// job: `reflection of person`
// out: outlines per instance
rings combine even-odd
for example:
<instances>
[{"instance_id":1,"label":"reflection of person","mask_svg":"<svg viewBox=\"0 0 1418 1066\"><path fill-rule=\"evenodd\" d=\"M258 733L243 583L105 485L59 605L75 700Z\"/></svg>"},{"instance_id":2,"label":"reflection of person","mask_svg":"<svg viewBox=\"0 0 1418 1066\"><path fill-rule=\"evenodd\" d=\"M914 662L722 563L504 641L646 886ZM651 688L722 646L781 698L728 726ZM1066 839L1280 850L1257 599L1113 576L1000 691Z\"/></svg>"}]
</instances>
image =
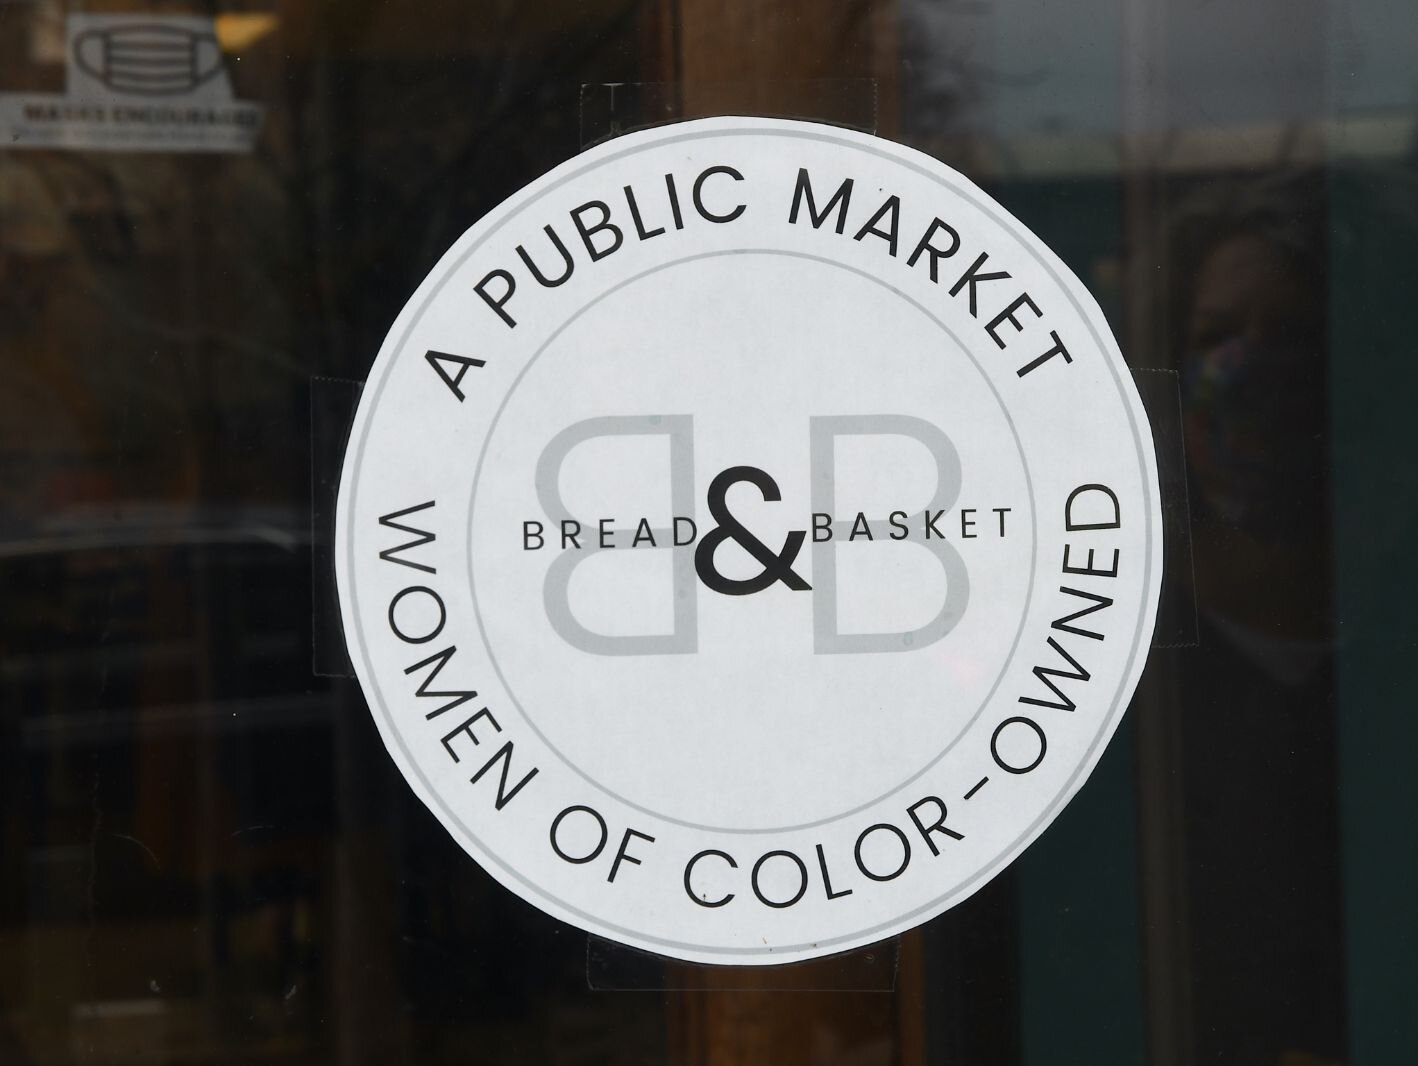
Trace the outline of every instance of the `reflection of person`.
<instances>
[{"instance_id":1,"label":"reflection of person","mask_svg":"<svg viewBox=\"0 0 1418 1066\"><path fill-rule=\"evenodd\" d=\"M1297 175L1232 191L1184 215L1178 226L1175 317L1193 517L1194 558L1202 645L1182 659L1182 765L1196 1060L1218 1063L1275 1063L1288 1052L1337 1057L1344 1047L1342 950L1331 621L1326 341L1326 251L1323 188L1318 176Z\"/></svg>"},{"instance_id":2,"label":"reflection of person","mask_svg":"<svg viewBox=\"0 0 1418 1066\"><path fill-rule=\"evenodd\" d=\"M1197 533L1199 593L1203 610L1262 639L1325 638L1329 624L1327 479L1324 245L1317 183L1303 177L1263 186L1188 224L1182 247L1179 320L1173 325L1185 344L1178 361L1183 384L1188 460Z\"/></svg>"}]
</instances>

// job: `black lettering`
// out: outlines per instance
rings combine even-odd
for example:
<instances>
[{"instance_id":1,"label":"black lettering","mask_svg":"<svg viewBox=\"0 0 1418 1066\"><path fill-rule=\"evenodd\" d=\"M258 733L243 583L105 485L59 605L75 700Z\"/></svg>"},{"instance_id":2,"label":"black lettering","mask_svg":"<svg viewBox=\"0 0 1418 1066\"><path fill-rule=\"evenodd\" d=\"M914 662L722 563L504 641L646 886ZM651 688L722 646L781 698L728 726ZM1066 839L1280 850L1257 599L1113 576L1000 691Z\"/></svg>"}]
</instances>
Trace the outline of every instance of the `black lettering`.
<instances>
[{"instance_id":1,"label":"black lettering","mask_svg":"<svg viewBox=\"0 0 1418 1066\"><path fill-rule=\"evenodd\" d=\"M523 523L523 550L539 550L544 546L543 525L540 521L526 519ZM535 546L530 542L533 537L536 541Z\"/></svg>"},{"instance_id":2,"label":"black lettering","mask_svg":"<svg viewBox=\"0 0 1418 1066\"><path fill-rule=\"evenodd\" d=\"M735 896L733 892L728 893L721 898L713 901L695 895L691 883L694 867L701 859L712 856L724 859L732 869L738 869L738 864L728 853L713 849L709 849L698 853L690 859L685 868L683 882L686 893L693 902L708 908L715 908L723 906L730 902Z\"/></svg>"},{"instance_id":3,"label":"black lettering","mask_svg":"<svg viewBox=\"0 0 1418 1066\"><path fill-rule=\"evenodd\" d=\"M830 877L823 847L819 842L815 847L827 899L830 901L847 896L852 894L854 890L850 889L834 892Z\"/></svg>"},{"instance_id":4,"label":"black lettering","mask_svg":"<svg viewBox=\"0 0 1418 1066\"><path fill-rule=\"evenodd\" d=\"M1092 601L1093 605L1079 610L1062 618L1053 621L1051 628L1096 640L1104 640L1104 634L1075 626L1070 623L1079 618L1111 606L1114 601L1110 598L1085 591L1061 586L1060 592Z\"/></svg>"},{"instance_id":5,"label":"black lettering","mask_svg":"<svg viewBox=\"0 0 1418 1066\"><path fill-rule=\"evenodd\" d=\"M610 222L611 214L609 206L602 200L592 200L573 209L570 213L583 244L592 262L598 261L613 253L620 248L623 242L623 234L620 228ZM607 233L611 234L609 246L603 249L597 249L594 236L599 233ZM600 212L600 220L590 227L585 226L584 215L593 210Z\"/></svg>"},{"instance_id":6,"label":"black lettering","mask_svg":"<svg viewBox=\"0 0 1418 1066\"><path fill-rule=\"evenodd\" d=\"M955 840L964 840L964 835L946 827L947 810L946 804L934 795L924 797L909 807L907 813L923 838L933 855L939 856L940 852L938 847L931 837L931 833L939 832ZM938 809L937 818L928 826L915 812L927 803L934 803Z\"/></svg>"},{"instance_id":7,"label":"black lettering","mask_svg":"<svg viewBox=\"0 0 1418 1066\"><path fill-rule=\"evenodd\" d=\"M898 196L891 195L852 238L860 243L866 235L874 235L886 241L889 253L894 258L897 254L900 201ZM888 228L884 230L876 226L884 217L889 219Z\"/></svg>"},{"instance_id":8,"label":"black lettering","mask_svg":"<svg viewBox=\"0 0 1418 1066\"><path fill-rule=\"evenodd\" d=\"M568 543L573 547L579 550L581 547L578 538L581 529L581 525L577 520L565 519L560 521L561 539L561 547L563 551L568 547Z\"/></svg>"},{"instance_id":9,"label":"black lettering","mask_svg":"<svg viewBox=\"0 0 1418 1066\"><path fill-rule=\"evenodd\" d=\"M505 309L506 304L516 290L516 282L512 274L504 269L499 268L491 271L474 286L476 292L491 309L510 327L515 328L516 322ZM495 279L505 282L505 287L500 297L496 298L488 293L486 286Z\"/></svg>"},{"instance_id":10,"label":"black lettering","mask_svg":"<svg viewBox=\"0 0 1418 1066\"><path fill-rule=\"evenodd\" d=\"M456 644L450 646L405 669L405 674L409 675L428 666L434 666L429 674L420 681L415 693L416 697L452 700L450 702L425 714L426 720L430 720L477 697L477 692L472 690L458 690L442 691L430 689L428 686L435 683L440 673L456 652Z\"/></svg>"},{"instance_id":11,"label":"black lettering","mask_svg":"<svg viewBox=\"0 0 1418 1066\"><path fill-rule=\"evenodd\" d=\"M1028 363L1017 371L1017 376L1022 378L1046 362L1059 355L1063 356L1066 363L1072 364L1073 359L1056 331L1050 331L1050 335L1054 345L1040 356Z\"/></svg>"},{"instance_id":12,"label":"black lettering","mask_svg":"<svg viewBox=\"0 0 1418 1066\"><path fill-rule=\"evenodd\" d=\"M968 284L969 290L968 308L972 317L977 317L977 307L976 288L979 283L987 281L1007 279L1012 276L1006 271L980 273L980 268L988 258L988 252L982 252L950 290L950 296L957 296Z\"/></svg>"},{"instance_id":13,"label":"black lettering","mask_svg":"<svg viewBox=\"0 0 1418 1066\"><path fill-rule=\"evenodd\" d=\"M558 278L550 279L544 275L532 259L523 245L516 245L517 253L539 284L548 288L560 286L570 279L574 271L574 263L572 257L551 225L542 227L563 259L564 269Z\"/></svg>"},{"instance_id":14,"label":"black lettering","mask_svg":"<svg viewBox=\"0 0 1418 1066\"><path fill-rule=\"evenodd\" d=\"M656 838L627 827L612 865L607 881L614 882L617 873L622 862L627 862L633 865L642 865L641 860L628 854L627 849L632 838L638 838L653 844Z\"/></svg>"},{"instance_id":15,"label":"black lettering","mask_svg":"<svg viewBox=\"0 0 1418 1066\"><path fill-rule=\"evenodd\" d=\"M1027 774L1041 764L1047 749L1046 737L1042 730L1033 720L1023 717L1012 717L1001 722L992 735L990 746L993 759L1000 768L1011 774ZM1005 762L998 749L998 741L1004 730L1011 725L1023 725L1034 732L1038 746L1038 753L1032 761L1025 765L1017 765Z\"/></svg>"},{"instance_id":16,"label":"black lettering","mask_svg":"<svg viewBox=\"0 0 1418 1066\"><path fill-rule=\"evenodd\" d=\"M579 865L589 863L598 857L608 841L608 827L602 815L591 807L583 805L573 805L564 809L557 814L550 827L549 838L553 851L566 862ZM588 813L595 819L599 830L599 839L595 847L584 856L574 856L563 850L558 839L558 830L565 818L576 813Z\"/></svg>"},{"instance_id":17,"label":"black lettering","mask_svg":"<svg viewBox=\"0 0 1418 1066\"><path fill-rule=\"evenodd\" d=\"M934 218L908 260L908 266L912 268L923 253L929 253L930 258L928 263L930 278L933 283L938 283L938 259L952 257L960 247L960 237L957 231L939 218ZM949 235L951 243L947 249L939 249L930 242L938 231L944 231Z\"/></svg>"},{"instance_id":18,"label":"black lettering","mask_svg":"<svg viewBox=\"0 0 1418 1066\"><path fill-rule=\"evenodd\" d=\"M678 199L676 185L672 174L666 174L665 179L667 194L671 208L673 222L676 230L684 230L684 224L680 205Z\"/></svg>"},{"instance_id":19,"label":"black lettering","mask_svg":"<svg viewBox=\"0 0 1418 1066\"><path fill-rule=\"evenodd\" d=\"M1031 697L1020 697L1017 702L1071 712L1076 709L1076 704L1053 682L1052 677L1088 682L1092 676L1051 636L1046 642L1064 659L1073 667L1073 673L1049 667L1035 666L1032 671L1035 677L1046 685L1058 697L1058 702L1046 701Z\"/></svg>"},{"instance_id":20,"label":"black lettering","mask_svg":"<svg viewBox=\"0 0 1418 1066\"><path fill-rule=\"evenodd\" d=\"M1070 555L1071 545L1067 543L1064 546L1064 554L1062 568L1064 573L1070 574L1114 578L1118 575L1119 550L1114 548L1111 568L1106 569L1094 567L1095 550L1090 548L1087 552L1087 560L1085 566L1077 567L1070 565Z\"/></svg>"},{"instance_id":21,"label":"black lettering","mask_svg":"<svg viewBox=\"0 0 1418 1066\"><path fill-rule=\"evenodd\" d=\"M829 542L833 537L832 518L830 514L814 512L812 516L813 520L813 542ZM819 531L825 535L819 536Z\"/></svg>"},{"instance_id":22,"label":"black lettering","mask_svg":"<svg viewBox=\"0 0 1418 1066\"><path fill-rule=\"evenodd\" d=\"M513 741L508 741L502 747L469 781L475 785L491 768L496 762L502 762L495 803L495 809L500 812L538 773L540 768L534 767L509 791L506 790L514 747Z\"/></svg>"},{"instance_id":23,"label":"black lettering","mask_svg":"<svg viewBox=\"0 0 1418 1066\"><path fill-rule=\"evenodd\" d=\"M751 887L759 901L772 908L784 909L795 905L805 894L808 882L807 868L799 856L790 851L784 850L776 850L765 853L755 864L751 874ZM800 877L800 885L796 893L786 901L773 901L764 896L759 885L759 875L762 868L768 860L777 857L789 858L797 867Z\"/></svg>"},{"instance_id":24,"label":"black lettering","mask_svg":"<svg viewBox=\"0 0 1418 1066\"><path fill-rule=\"evenodd\" d=\"M428 362L461 403L466 399L460 387L461 381L470 368L486 366L485 360L428 350L425 357ZM443 363L454 363L458 365L456 375L450 376Z\"/></svg>"},{"instance_id":25,"label":"black lettering","mask_svg":"<svg viewBox=\"0 0 1418 1066\"><path fill-rule=\"evenodd\" d=\"M411 644L421 644L432 640L440 633L446 622L446 608L440 596L427 586L411 586L402 590L393 597L388 608L388 620L390 628L401 640ZM422 636L410 636L401 629L395 618L397 608L404 598L415 594L423 594L431 598L438 608L438 620L429 633Z\"/></svg>"},{"instance_id":26,"label":"black lettering","mask_svg":"<svg viewBox=\"0 0 1418 1066\"><path fill-rule=\"evenodd\" d=\"M380 559L428 573L436 573L436 567L404 559L398 557L399 553L423 546L436 540L435 534L397 521L405 516L433 507L436 501L429 501L379 517L379 524L414 536L416 539L379 552Z\"/></svg>"},{"instance_id":27,"label":"black lettering","mask_svg":"<svg viewBox=\"0 0 1418 1066\"><path fill-rule=\"evenodd\" d=\"M664 234L666 231L664 227L660 227L648 232L644 227L638 205L631 186L627 184L623 189L631 216L638 238L642 241Z\"/></svg>"},{"instance_id":28,"label":"black lettering","mask_svg":"<svg viewBox=\"0 0 1418 1066\"><path fill-rule=\"evenodd\" d=\"M717 174L727 174L739 183L744 180L743 175L732 167L720 165L709 167L698 176L693 187L692 194L693 203L699 214L707 220L714 223L729 223L741 216L746 209L746 205L741 203L732 208L727 214L719 215L708 210L702 201L702 190L705 183L710 176Z\"/></svg>"},{"instance_id":29,"label":"black lettering","mask_svg":"<svg viewBox=\"0 0 1418 1066\"><path fill-rule=\"evenodd\" d=\"M1030 296L1026 293L1022 293L986 325L986 331L1002 351L1006 346L1006 342L999 337L998 328L1006 321L1013 325L1017 332L1023 332L1023 327L1015 316L1015 312L1026 306L1035 313L1036 317L1042 317L1041 312Z\"/></svg>"},{"instance_id":30,"label":"black lettering","mask_svg":"<svg viewBox=\"0 0 1418 1066\"><path fill-rule=\"evenodd\" d=\"M1072 491L1067 499L1065 507L1065 528L1070 532L1089 530L1120 528L1120 505L1116 495L1109 487L1099 484L1088 484L1079 487ZM1073 514L1073 505L1082 494L1091 492L1100 492L1106 495L1111 502L1112 508L1112 517L1105 521L1094 521L1088 522L1076 521Z\"/></svg>"},{"instance_id":31,"label":"black lettering","mask_svg":"<svg viewBox=\"0 0 1418 1066\"><path fill-rule=\"evenodd\" d=\"M883 882L893 880L901 875L908 867L911 856L911 849L908 838L902 830L890 823L878 823L867 828L858 836L854 850L854 854L857 867L865 876L874 881ZM885 830L895 835L902 846L903 854L899 866L891 872L884 874L875 873L867 867L862 854L863 845L870 834L880 830Z\"/></svg>"},{"instance_id":32,"label":"black lettering","mask_svg":"<svg viewBox=\"0 0 1418 1066\"><path fill-rule=\"evenodd\" d=\"M894 531L889 534L891 540L904 540L909 534L909 529L905 521L907 517L906 513L898 510L890 513L888 520Z\"/></svg>"},{"instance_id":33,"label":"black lettering","mask_svg":"<svg viewBox=\"0 0 1418 1066\"><path fill-rule=\"evenodd\" d=\"M452 744L453 738L461 734L466 735L475 747L480 745L480 741L471 728L478 720L485 719L492 725L495 732L501 732L500 725L486 708L482 708L443 737L441 742L446 751L455 763L462 761L453 749Z\"/></svg>"},{"instance_id":34,"label":"black lettering","mask_svg":"<svg viewBox=\"0 0 1418 1066\"><path fill-rule=\"evenodd\" d=\"M789 219L790 224L796 224L802 201L806 201L808 215L812 225L815 229L820 227L835 207L838 212L835 230L839 235L844 232L847 211L854 182L851 178L845 179L819 214L817 209L806 168L799 168Z\"/></svg>"}]
</instances>

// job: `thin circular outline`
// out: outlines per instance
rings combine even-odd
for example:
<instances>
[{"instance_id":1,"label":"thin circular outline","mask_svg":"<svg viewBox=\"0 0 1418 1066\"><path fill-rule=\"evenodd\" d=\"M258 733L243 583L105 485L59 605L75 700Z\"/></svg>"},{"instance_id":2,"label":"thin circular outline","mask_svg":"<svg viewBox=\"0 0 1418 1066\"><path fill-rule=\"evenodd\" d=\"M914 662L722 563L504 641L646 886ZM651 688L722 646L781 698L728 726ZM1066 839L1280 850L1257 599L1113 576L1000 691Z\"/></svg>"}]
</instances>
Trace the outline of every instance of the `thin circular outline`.
<instances>
[{"instance_id":1,"label":"thin circular outline","mask_svg":"<svg viewBox=\"0 0 1418 1066\"><path fill-rule=\"evenodd\" d=\"M730 835L761 835L801 831L836 822L879 804L904 789L940 763L974 726L1000 687L1016 653L1033 601L1038 565L1038 512L1028 460L1014 420L999 391L968 346L938 317L913 297L876 275L846 263L813 254L774 248L739 248L704 252L672 259L627 278L597 294L561 321L532 355L508 387L488 424L474 471L464 527L468 531L467 566L471 598L480 638L495 672L513 705L547 748L584 781L624 805L659 820L691 829ZM915 772L876 797L846 811L811 822L788 826L745 828L708 825L666 815L630 800L604 785L565 756L545 734L520 701L497 661L483 620L474 577L472 522L482 470L494 433L514 393L537 360L571 325L603 300L653 274L691 262L740 255L779 255L843 269L874 283L900 297L936 325L967 358L994 397L1013 438L1025 478L1031 513L1028 580L1019 620L1011 645L989 690L964 725L945 746Z\"/></svg>"},{"instance_id":2,"label":"thin circular outline","mask_svg":"<svg viewBox=\"0 0 1418 1066\"><path fill-rule=\"evenodd\" d=\"M697 126L695 131L664 136L662 126L630 134L606 145L632 141L641 142L572 169L572 159L561 165L567 172L535 193L533 202L592 169L640 152L681 142L711 138L771 136L827 143L872 155L907 168L959 196L1010 234L1059 286L1103 356L1129 424L1140 469L1145 522L1143 582L1133 643L1123 670L1123 679L1095 736L1069 778L1040 814L1011 842L972 875L935 899L880 924L827 939L771 948L716 947L677 941L622 927L563 902L501 860L457 816L416 765L402 739L393 728L377 678L367 667L367 646L358 609L358 590L348 583L355 637L362 656L351 657L363 689L366 673L383 717L375 718L388 747L388 735L394 736L398 750L390 749L401 770L411 766L418 785L411 785L450 832L456 828L479 852L473 858L486 858L509 881L515 882L588 930L599 929L621 935L626 943L682 950L676 957L700 962L718 957L740 958L763 964L820 957L839 944L866 944L874 936L913 927L922 916L939 914L969 896L1011 862L1056 818L1058 811L1071 800L1096 765L1107 740L1115 735L1124 689L1131 700L1141 673L1134 670L1139 646L1155 625L1156 597L1150 594L1156 553L1160 550L1155 543L1160 513L1154 513L1155 452L1150 466L1137 425L1142 403L1133 385L1131 402L1114 361L1126 366L1115 343L1107 344L1072 288L1060 279L1059 269L1041 251L1048 251L1041 241L1038 247L1019 237L1018 229L1038 238L1002 208L972 194L973 183L936 159L907 146L889 142L896 151L887 151L869 142L880 139L863 134L844 135L846 131L819 123L734 116L695 120L677 126ZM414 323L462 263L514 216L510 198L492 212L502 214L460 256L424 298L394 348L402 349ZM366 386L356 418L360 436L346 452L341 481L337 526L354 510L358 492L357 477L345 501L346 470L360 465L368 430L363 396L369 392ZM353 536L349 536L344 553L337 556L337 578L353 563ZM387 360L370 400L370 411L376 405L394 361ZM1099 321L1106 321L1095 301L1090 299ZM1153 627L1144 625L1151 604ZM913 161L912 155L929 161L930 167ZM962 179L965 189L950 178Z\"/></svg>"}]
</instances>

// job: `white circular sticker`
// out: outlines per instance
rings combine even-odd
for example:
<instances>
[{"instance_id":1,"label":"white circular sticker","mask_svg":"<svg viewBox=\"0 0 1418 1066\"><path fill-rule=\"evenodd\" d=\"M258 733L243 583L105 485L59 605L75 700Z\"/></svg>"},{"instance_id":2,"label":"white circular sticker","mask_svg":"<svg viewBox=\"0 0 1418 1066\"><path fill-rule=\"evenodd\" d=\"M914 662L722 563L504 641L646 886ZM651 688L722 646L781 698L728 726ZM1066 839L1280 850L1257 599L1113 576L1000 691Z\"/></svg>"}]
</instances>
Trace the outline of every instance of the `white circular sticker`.
<instances>
[{"instance_id":1,"label":"white circular sticker","mask_svg":"<svg viewBox=\"0 0 1418 1066\"><path fill-rule=\"evenodd\" d=\"M1160 501L1151 433L1127 368L1096 302L1043 243L966 179L918 151L843 129L792 121L728 118L669 125L598 145L525 188L462 236L424 280L388 334L364 391L343 467L337 526L337 573L349 650L382 737L410 785L463 847L506 887L560 919L616 941L696 962L779 964L853 948L914 927L972 894L1039 835L1086 779L1127 707L1148 653L1160 582Z\"/></svg>"}]
</instances>

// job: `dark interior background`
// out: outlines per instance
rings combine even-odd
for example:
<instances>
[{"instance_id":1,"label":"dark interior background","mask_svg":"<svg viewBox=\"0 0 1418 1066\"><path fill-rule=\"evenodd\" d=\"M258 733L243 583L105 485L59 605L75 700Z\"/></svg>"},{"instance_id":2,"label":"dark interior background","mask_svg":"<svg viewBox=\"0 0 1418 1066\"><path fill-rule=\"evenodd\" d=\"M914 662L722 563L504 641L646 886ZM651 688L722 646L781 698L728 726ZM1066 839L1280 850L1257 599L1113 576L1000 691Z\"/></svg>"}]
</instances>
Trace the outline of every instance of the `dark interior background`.
<instances>
[{"instance_id":1,"label":"dark interior background","mask_svg":"<svg viewBox=\"0 0 1418 1066\"><path fill-rule=\"evenodd\" d=\"M211 14L237 95L267 109L251 154L198 155L0 148L0 1063L735 1063L1381 1066L1418 1062L1418 790L1411 767L1418 727L1408 676L1418 648L1418 481L1411 409L1418 382L1418 80L1411 61L1418 9L1403 0L1077 0L473 0L173 3L0 1L0 92L60 91L68 12ZM709 971L619 955L501 891L445 834L393 768L343 662L321 542L343 418L393 316L446 246L504 197L594 140L659 120L733 112L821 119L880 133L928 151L983 185L1060 254L1101 300L1134 367L1167 372L1185 460L1180 506L1191 548L1169 593L1178 623L1160 639L1127 722L1085 790L1017 865L968 902L910 935L855 956L772 972Z\"/></svg>"}]
</instances>

